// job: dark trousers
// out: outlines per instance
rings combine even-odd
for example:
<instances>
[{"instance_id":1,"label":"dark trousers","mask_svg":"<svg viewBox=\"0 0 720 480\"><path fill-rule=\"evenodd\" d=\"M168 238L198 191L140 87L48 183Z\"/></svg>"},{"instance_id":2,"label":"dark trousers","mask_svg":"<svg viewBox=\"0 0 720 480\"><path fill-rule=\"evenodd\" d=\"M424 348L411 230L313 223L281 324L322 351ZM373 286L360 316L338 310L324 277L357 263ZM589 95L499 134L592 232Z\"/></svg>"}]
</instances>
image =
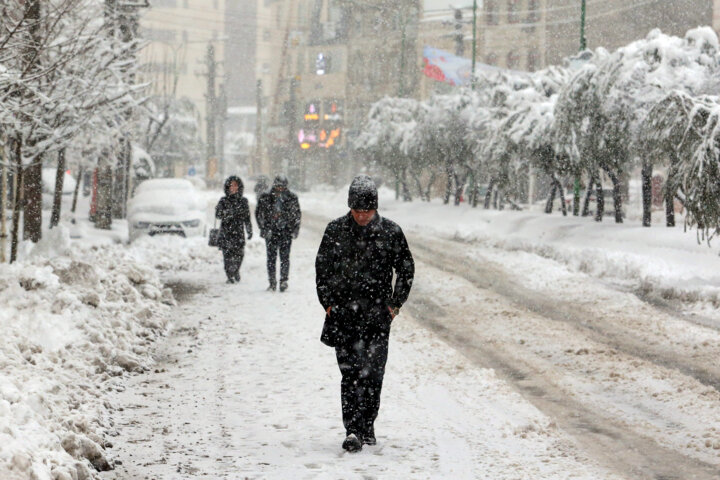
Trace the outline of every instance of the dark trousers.
<instances>
[{"instance_id":1,"label":"dark trousers","mask_svg":"<svg viewBox=\"0 0 720 480\"><path fill-rule=\"evenodd\" d=\"M388 353L388 347L389 337L387 332L375 332L362 335L361 339L353 343L347 343L336 347L336 356L342 377L341 384L341 397L343 420L347 435L354 433L360 436L370 433L374 433L374 422L377 417L380 405L380 398Z\"/></svg>"},{"instance_id":2,"label":"dark trousers","mask_svg":"<svg viewBox=\"0 0 720 480\"><path fill-rule=\"evenodd\" d=\"M289 258L290 254L292 239L291 235L273 234L266 240L267 262L267 268L269 281L271 285L276 285L276 265L278 254L280 258L280 282L288 282L290 262Z\"/></svg>"},{"instance_id":3,"label":"dark trousers","mask_svg":"<svg viewBox=\"0 0 720 480\"><path fill-rule=\"evenodd\" d=\"M223 249L223 256L225 272L229 280L239 280L239 272L244 256L244 247L232 248Z\"/></svg>"}]
</instances>

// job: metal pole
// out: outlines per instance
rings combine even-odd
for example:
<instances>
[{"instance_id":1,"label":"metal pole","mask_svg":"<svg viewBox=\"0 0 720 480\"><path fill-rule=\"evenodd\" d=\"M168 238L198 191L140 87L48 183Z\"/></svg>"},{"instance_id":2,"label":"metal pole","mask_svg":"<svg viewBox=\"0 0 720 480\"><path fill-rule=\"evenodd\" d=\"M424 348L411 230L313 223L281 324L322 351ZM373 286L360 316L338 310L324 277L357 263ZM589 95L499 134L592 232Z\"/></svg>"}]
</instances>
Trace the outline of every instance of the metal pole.
<instances>
[{"instance_id":1,"label":"metal pole","mask_svg":"<svg viewBox=\"0 0 720 480\"><path fill-rule=\"evenodd\" d=\"M5 263L6 259L6 244L7 240L6 221L6 211L7 189L7 173L8 165L4 147L2 147L2 157L0 157L2 162L2 175L0 181L0 212L1 216L0 221L0 263Z\"/></svg>"},{"instance_id":2,"label":"metal pole","mask_svg":"<svg viewBox=\"0 0 720 480\"><path fill-rule=\"evenodd\" d=\"M406 64L405 56L406 34L406 22L404 21L402 25L401 38L400 66L399 91L399 97L406 97L405 88L405 62Z\"/></svg>"},{"instance_id":3,"label":"metal pole","mask_svg":"<svg viewBox=\"0 0 720 480\"><path fill-rule=\"evenodd\" d=\"M477 0L473 0L473 12L472 47L471 87L474 91L476 87L476 78L475 74L476 70L476 54L477 32Z\"/></svg>"},{"instance_id":4,"label":"metal pole","mask_svg":"<svg viewBox=\"0 0 720 480\"><path fill-rule=\"evenodd\" d=\"M586 19L586 0L581 0L581 14L580 37L580 51L584 51L586 48L585 25Z\"/></svg>"},{"instance_id":5,"label":"metal pole","mask_svg":"<svg viewBox=\"0 0 720 480\"><path fill-rule=\"evenodd\" d=\"M262 161L263 150L262 141L262 98L263 92L262 83L262 79L257 80L256 93L256 117L255 140L255 154L253 159L252 159L253 173L258 174L261 172L263 162Z\"/></svg>"},{"instance_id":6,"label":"metal pole","mask_svg":"<svg viewBox=\"0 0 720 480\"><path fill-rule=\"evenodd\" d=\"M580 31L580 51L584 51L587 47L585 33L586 7L586 0L581 0L581 8ZM580 212L580 176L578 173L575 177L573 192L573 215L578 216Z\"/></svg>"}]
</instances>

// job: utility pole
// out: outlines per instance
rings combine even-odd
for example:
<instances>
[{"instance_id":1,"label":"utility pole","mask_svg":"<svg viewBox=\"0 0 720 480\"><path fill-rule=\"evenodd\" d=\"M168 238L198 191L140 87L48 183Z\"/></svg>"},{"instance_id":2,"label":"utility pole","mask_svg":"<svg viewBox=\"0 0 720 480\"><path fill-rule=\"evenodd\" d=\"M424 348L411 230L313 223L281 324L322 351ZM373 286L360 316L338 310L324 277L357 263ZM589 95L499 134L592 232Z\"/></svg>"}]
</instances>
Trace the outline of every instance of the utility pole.
<instances>
[{"instance_id":1,"label":"utility pole","mask_svg":"<svg viewBox=\"0 0 720 480\"><path fill-rule=\"evenodd\" d=\"M299 165L297 151L296 147L297 143L297 98L298 80L293 77L290 81L289 89L288 127L288 139L287 143L288 155L288 167L290 171L291 180L294 179L299 187L303 190L304 184L303 172Z\"/></svg>"},{"instance_id":2,"label":"utility pole","mask_svg":"<svg viewBox=\"0 0 720 480\"><path fill-rule=\"evenodd\" d=\"M2 169L2 173L0 179L0 215L1 213L0 222L0 263L4 263L6 260L6 244L7 240L6 219L7 186L7 170L9 166L5 152L7 141L4 141L4 146L0 147L2 154L0 157L0 162Z\"/></svg>"},{"instance_id":3,"label":"utility pole","mask_svg":"<svg viewBox=\"0 0 720 480\"><path fill-rule=\"evenodd\" d=\"M585 31L586 15L586 0L581 0L581 14L580 37L580 51L582 52L587 48L586 43Z\"/></svg>"},{"instance_id":4,"label":"utility pole","mask_svg":"<svg viewBox=\"0 0 720 480\"><path fill-rule=\"evenodd\" d=\"M217 171L216 144L216 123L215 123L217 104L215 85L217 73L217 64L215 58L215 48L211 42L208 46L206 56L207 78L206 105L206 171L206 177L208 181L214 181Z\"/></svg>"},{"instance_id":5,"label":"utility pole","mask_svg":"<svg viewBox=\"0 0 720 480\"><path fill-rule=\"evenodd\" d=\"M586 10L586 0L581 0L580 36L580 51L582 52L587 48L585 32ZM573 188L573 215L578 216L580 212L580 174L576 174L575 176Z\"/></svg>"},{"instance_id":6,"label":"utility pole","mask_svg":"<svg viewBox=\"0 0 720 480\"><path fill-rule=\"evenodd\" d=\"M476 55L477 33L477 0L473 0L473 17L472 24L473 22L472 33L472 48L471 71L471 89L475 91L476 85Z\"/></svg>"},{"instance_id":7,"label":"utility pole","mask_svg":"<svg viewBox=\"0 0 720 480\"><path fill-rule=\"evenodd\" d=\"M131 67L136 63L136 48L134 43L138 34L139 24L139 14L138 9L142 7L149 7L147 1L143 2L123 0L106 0L106 8L109 15L111 35L122 43L124 56L128 63L128 67L123 71L124 81L132 85L135 81L135 77ZM130 188L130 176L132 160L132 145L130 133L126 131L121 137L119 143L119 150L114 168L112 187L112 217L118 219L125 218L127 214L127 204ZM133 112L128 111L123 114L126 122L130 120Z\"/></svg>"},{"instance_id":8,"label":"utility pole","mask_svg":"<svg viewBox=\"0 0 720 480\"><path fill-rule=\"evenodd\" d=\"M252 161L252 165L254 174L259 174L261 170L263 149L262 140L263 140L262 133L262 100L263 92L262 79L257 80L256 95L256 116L255 139L255 152Z\"/></svg>"},{"instance_id":9,"label":"utility pole","mask_svg":"<svg viewBox=\"0 0 720 480\"><path fill-rule=\"evenodd\" d=\"M455 8L454 18L455 20L454 24L455 34L455 42L456 46L455 50L455 54L461 58L464 54L464 44L463 21L463 14L461 8Z\"/></svg>"},{"instance_id":10,"label":"utility pole","mask_svg":"<svg viewBox=\"0 0 720 480\"><path fill-rule=\"evenodd\" d=\"M228 167L226 163L225 152L225 125L227 117L227 99L225 85L222 83L219 87L218 109L217 107L218 136L217 140L218 148L218 171L223 175L228 174Z\"/></svg>"}]
</instances>

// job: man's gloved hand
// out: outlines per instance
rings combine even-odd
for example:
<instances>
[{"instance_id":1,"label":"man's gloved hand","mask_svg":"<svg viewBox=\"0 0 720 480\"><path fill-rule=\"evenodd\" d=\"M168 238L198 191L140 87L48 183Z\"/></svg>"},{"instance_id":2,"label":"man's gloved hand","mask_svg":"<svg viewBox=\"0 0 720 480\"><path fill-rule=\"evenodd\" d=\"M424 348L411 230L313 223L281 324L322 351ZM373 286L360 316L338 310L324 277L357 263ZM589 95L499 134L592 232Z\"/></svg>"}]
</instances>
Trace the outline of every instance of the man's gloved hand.
<instances>
[{"instance_id":1,"label":"man's gloved hand","mask_svg":"<svg viewBox=\"0 0 720 480\"><path fill-rule=\"evenodd\" d=\"M295 239L297 239L299 234L299 231L294 231L292 234L292 238Z\"/></svg>"}]
</instances>

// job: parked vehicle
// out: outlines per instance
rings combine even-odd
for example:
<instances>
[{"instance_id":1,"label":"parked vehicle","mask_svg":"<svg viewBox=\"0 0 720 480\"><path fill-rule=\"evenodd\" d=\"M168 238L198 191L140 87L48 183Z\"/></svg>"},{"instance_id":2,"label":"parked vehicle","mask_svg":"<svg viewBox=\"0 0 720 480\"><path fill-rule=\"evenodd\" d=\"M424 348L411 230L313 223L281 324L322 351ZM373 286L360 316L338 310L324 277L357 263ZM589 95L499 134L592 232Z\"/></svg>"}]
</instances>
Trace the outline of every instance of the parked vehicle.
<instances>
[{"instance_id":1,"label":"parked vehicle","mask_svg":"<svg viewBox=\"0 0 720 480\"><path fill-rule=\"evenodd\" d=\"M48 209L52 208L53 203L56 178L56 168L42 168L42 186L43 208ZM74 192L76 184L76 180L67 170L64 174L62 194L63 198L71 198Z\"/></svg>"},{"instance_id":2,"label":"parked vehicle","mask_svg":"<svg viewBox=\"0 0 720 480\"><path fill-rule=\"evenodd\" d=\"M149 179L139 184L135 190L135 194L128 204L128 219L129 238L132 242L143 235L174 234L185 237L205 235L206 227L206 205L191 182L185 179Z\"/></svg>"}]
</instances>

